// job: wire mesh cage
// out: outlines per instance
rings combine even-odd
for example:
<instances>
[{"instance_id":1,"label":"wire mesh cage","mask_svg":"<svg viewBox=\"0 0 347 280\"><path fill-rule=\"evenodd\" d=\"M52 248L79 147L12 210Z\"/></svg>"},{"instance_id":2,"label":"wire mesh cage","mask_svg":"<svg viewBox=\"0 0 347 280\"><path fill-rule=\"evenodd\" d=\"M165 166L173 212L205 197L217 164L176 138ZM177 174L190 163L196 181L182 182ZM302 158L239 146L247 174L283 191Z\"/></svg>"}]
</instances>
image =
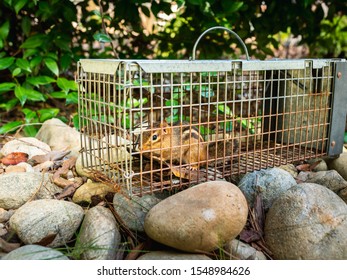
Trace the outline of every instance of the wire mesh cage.
<instances>
[{"instance_id":1,"label":"wire mesh cage","mask_svg":"<svg viewBox=\"0 0 347 280\"><path fill-rule=\"evenodd\" d=\"M127 189L130 194L137 195L181 188L242 173L323 156L336 156L342 152L344 125L346 119L347 97L346 89L347 63L342 59L271 60L267 61L247 60L113 60L84 59L79 62L77 81L79 85L79 115L82 132L82 163L85 168L103 173L118 185Z\"/></svg>"}]
</instances>

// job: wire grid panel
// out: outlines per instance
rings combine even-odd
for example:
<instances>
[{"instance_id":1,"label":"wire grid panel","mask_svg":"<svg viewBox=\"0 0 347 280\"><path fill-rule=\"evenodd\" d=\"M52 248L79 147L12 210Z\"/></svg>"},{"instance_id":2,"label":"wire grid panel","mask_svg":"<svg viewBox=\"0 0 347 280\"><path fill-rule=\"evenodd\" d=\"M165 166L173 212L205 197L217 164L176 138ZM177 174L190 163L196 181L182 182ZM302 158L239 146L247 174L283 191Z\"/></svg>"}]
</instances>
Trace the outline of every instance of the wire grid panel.
<instances>
[{"instance_id":1,"label":"wire grid panel","mask_svg":"<svg viewBox=\"0 0 347 280\"><path fill-rule=\"evenodd\" d=\"M181 188L211 180L228 178L233 175L311 158L327 155L327 149L332 106L335 60L244 61L226 61L108 60L80 60L78 71L80 125L82 129L82 163L87 168L106 175L120 186L126 187L130 194L141 195L167 189Z\"/></svg>"}]
</instances>

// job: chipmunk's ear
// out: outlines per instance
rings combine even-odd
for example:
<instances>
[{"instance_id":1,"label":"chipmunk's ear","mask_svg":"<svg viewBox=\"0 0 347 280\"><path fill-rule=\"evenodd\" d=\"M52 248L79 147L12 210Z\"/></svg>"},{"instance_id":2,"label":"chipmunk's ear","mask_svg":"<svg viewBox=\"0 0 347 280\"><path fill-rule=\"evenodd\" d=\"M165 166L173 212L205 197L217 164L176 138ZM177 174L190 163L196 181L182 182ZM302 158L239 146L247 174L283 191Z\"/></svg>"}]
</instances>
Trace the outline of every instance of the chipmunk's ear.
<instances>
[{"instance_id":1,"label":"chipmunk's ear","mask_svg":"<svg viewBox=\"0 0 347 280\"><path fill-rule=\"evenodd\" d=\"M171 129L166 120L163 120L161 124L160 123L160 127L161 127L164 134L166 134L170 133Z\"/></svg>"},{"instance_id":2,"label":"chipmunk's ear","mask_svg":"<svg viewBox=\"0 0 347 280\"><path fill-rule=\"evenodd\" d=\"M166 120L165 119L160 123L160 127L163 128L168 127L169 126Z\"/></svg>"}]
</instances>

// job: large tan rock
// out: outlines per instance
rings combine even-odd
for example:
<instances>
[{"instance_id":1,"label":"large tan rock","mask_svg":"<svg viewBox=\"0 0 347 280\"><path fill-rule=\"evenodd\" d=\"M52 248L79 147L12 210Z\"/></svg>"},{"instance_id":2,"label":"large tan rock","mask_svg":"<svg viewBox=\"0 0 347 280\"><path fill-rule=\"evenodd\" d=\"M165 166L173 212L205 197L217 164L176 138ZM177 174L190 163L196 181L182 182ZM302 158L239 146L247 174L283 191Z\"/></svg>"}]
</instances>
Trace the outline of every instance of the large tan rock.
<instances>
[{"instance_id":1,"label":"large tan rock","mask_svg":"<svg viewBox=\"0 0 347 280\"><path fill-rule=\"evenodd\" d=\"M347 259L347 204L333 192L326 187L313 183L302 183L290 189L279 197L274 203L270 209L266 217L265 230L265 240L268 246L273 253L275 259Z\"/></svg>"},{"instance_id":2,"label":"large tan rock","mask_svg":"<svg viewBox=\"0 0 347 280\"><path fill-rule=\"evenodd\" d=\"M107 184L88 181L88 182L79 187L74 194L72 200L76 203L80 203L84 202L91 203L91 198L96 195L102 197L100 198L104 198L106 194L111 192L111 193L115 192L115 189L111 186Z\"/></svg>"},{"instance_id":3,"label":"large tan rock","mask_svg":"<svg viewBox=\"0 0 347 280\"><path fill-rule=\"evenodd\" d=\"M347 179L347 153L342 153L338 158L331 160L328 161L328 165L329 169L333 169L337 171L346 181Z\"/></svg>"},{"instance_id":4,"label":"large tan rock","mask_svg":"<svg viewBox=\"0 0 347 280\"><path fill-rule=\"evenodd\" d=\"M224 244L237 236L243 228L247 220L248 210L246 199L238 187L230 183L223 181L205 182L204 183L178 193L162 201L153 207L148 213L145 219L144 228L148 236L161 243L183 251L192 252L211 251L217 248L222 248Z\"/></svg>"},{"instance_id":5,"label":"large tan rock","mask_svg":"<svg viewBox=\"0 0 347 280\"><path fill-rule=\"evenodd\" d=\"M71 151L71 155L75 156L79 156L79 150L81 149L80 140L80 133L75 129L67 125L60 120L56 118L52 118L44 122L37 134L36 138L41 141L48 144L51 148L53 150L61 151L66 150Z\"/></svg>"}]
</instances>

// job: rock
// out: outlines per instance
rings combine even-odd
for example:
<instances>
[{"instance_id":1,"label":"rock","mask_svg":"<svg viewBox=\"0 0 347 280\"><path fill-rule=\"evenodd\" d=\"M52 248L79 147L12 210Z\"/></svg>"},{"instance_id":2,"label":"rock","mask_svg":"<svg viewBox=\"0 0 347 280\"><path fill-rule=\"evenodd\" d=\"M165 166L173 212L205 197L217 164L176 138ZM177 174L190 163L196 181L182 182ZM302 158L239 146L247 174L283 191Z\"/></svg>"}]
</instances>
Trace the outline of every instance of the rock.
<instances>
[{"instance_id":1,"label":"rock","mask_svg":"<svg viewBox=\"0 0 347 280\"><path fill-rule=\"evenodd\" d=\"M314 183L325 186L326 187L337 194L342 190L347 187L347 181L345 181L343 177L335 170L328 170L330 171L308 172L302 172L298 175L298 179L299 179L306 183Z\"/></svg>"},{"instance_id":2,"label":"rock","mask_svg":"<svg viewBox=\"0 0 347 280\"><path fill-rule=\"evenodd\" d=\"M39 173L14 173L4 174L0 176L0 207L6 209L17 209L29 200L34 198L42 187L42 192L46 191L43 189L53 187L53 185L50 181L48 174L44 175Z\"/></svg>"},{"instance_id":3,"label":"rock","mask_svg":"<svg viewBox=\"0 0 347 280\"><path fill-rule=\"evenodd\" d=\"M10 227L25 244L44 243L45 246L54 247L65 245L74 235L81 222L84 215L83 209L78 205L71 202L51 199L43 199L29 202L19 208L10 219Z\"/></svg>"},{"instance_id":4,"label":"rock","mask_svg":"<svg viewBox=\"0 0 347 280\"><path fill-rule=\"evenodd\" d=\"M78 240L76 244L75 249L82 251L81 258L87 260L114 260L121 240L121 236L115 218L109 209L101 206L98 206L91 208L87 211L81 227Z\"/></svg>"},{"instance_id":5,"label":"rock","mask_svg":"<svg viewBox=\"0 0 347 280\"><path fill-rule=\"evenodd\" d=\"M84 202L91 203L91 197L95 195L99 195L102 199L107 193L111 192L111 193L115 192L115 189L109 185L102 183L95 183L91 181L89 181L78 188L74 194L72 200L76 203L80 203Z\"/></svg>"},{"instance_id":6,"label":"rock","mask_svg":"<svg viewBox=\"0 0 347 280\"><path fill-rule=\"evenodd\" d=\"M335 193L323 186L312 183L304 183L296 186L281 195L274 203L270 209L266 217L265 230L265 240L267 245L274 255L274 259L302 259L306 260L315 259L347 259L347 240L346 236L347 228L347 206Z\"/></svg>"},{"instance_id":7,"label":"rock","mask_svg":"<svg viewBox=\"0 0 347 280\"><path fill-rule=\"evenodd\" d=\"M128 162L132 160L131 154L126 150L128 149L124 146L120 146L122 147L112 148L103 154L102 158L106 160L108 158L112 159L114 163L119 162L128 161ZM84 176L88 178L93 178L93 172L87 168L82 164L82 155L80 154L77 159L75 167L77 172L81 177ZM113 176L115 177L119 177L119 173L117 169L113 169ZM94 166L93 169L99 171L103 168L100 166ZM114 139L112 137L111 143L113 143ZM101 141L108 141L109 143L109 140L105 139ZM120 140L120 141L124 142L126 140ZM94 144L94 146L100 145L98 144ZM93 139L89 140L92 141L96 141ZM84 162L85 165L87 165L87 162ZM119 145L119 142L118 144L114 144L115 145Z\"/></svg>"},{"instance_id":8,"label":"rock","mask_svg":"<svg viewBox=\"0 0 347 280\"><path fill-rule=\"evenodd\" d=\"M229 259L244 260L267 260L266 256L260 251L259 251L247 244L235 239L234 239L229 242L228 242L224 248L227 253L231 255Z\"/></svg>"},{"instance_id":9,"label":"rock","mask_svg":"<svg viewBox=\"0 0 347 280\"><path fill-rule=\"evenodd\" d=\"M28 154L28 159L31 159L33 156L38 155L42 155L46 154L51 151L51 148L46 144L33 137L23 137L18 139L12 140L6 143L3 147L0 152L5 156L14 152L22 152Z\"/></svg>"},{"instance_id":10,"label":"rock","mask_svg":"<svg viewBox=\"0 0 347 280\"><path fill-rule=\"evenodd\" d=\"M254 205L254 199L257 194L261 194L265 211L269 209L275 199L290 188L296 185L295 179L286 171L282 169L278 168L270 168L270 169L255 171L251 173L246 174L241 180L239 184L239 188L244 194L246 198L249 205L252 206Z\"/></svg>"},{"instance_id":11,"label":"rock","mask_svg":"<svg viewBox=\"0 0 347 280\"><path fill-rule=\"evenodd\" d=\"M59 193L63 190L61 188L51 182L52 181L51 176L51 174L45 173L44 175L41 173L34 173L36 174L40 174L42 181L42 176L44 176L44 182L41 186L38 192L35 197L36 201L38 199L51 199L56 197L54 195Z\"/></svg>"},{"instance_id":12,"label":"rock","mask_svg":"<svg viewBox=\"0 0 347 280\"><path fill-rule=\"evenodd\" d=\"M45 174L33 172L18 172L16 173L4 174L0 176L0 207L7 209L17 209L29 200L49 198L53 198L55 193L61 192L60 188L51 182L50 176L49 174Z\"/></svg>"},{"instance_id":13,"label":"rock","mask_svg":"<svg viewBox=\"0 0 347 280\"><path fill-rule=\"evenodd\" d=\"M2 223L0 223L0 237L1 237L7 234L8 232L4 224ZM1 249L0 251L1 253Z\"/></svg>"},{"instance_id":14,"label":"rock","mask_svg":"<svg viewBox=\"0 0 347 280\"><path fill-rule=\"evenodd\" d=\"M342 153L338 158L331 160L327 161L327 162L329 169L331 169L336 170L346 181L347 179L347 153Z\"/></svg>"},{"instance_id":15,"label":"rock","mask_svg":"<svg viewBox=\"0 0 347 280\"><path fill-rule=\"evenodd\" d=\"M22 163L18 163L17 166L23 167L25 168L25 172L35 172L33 167L29 164L25 162L20 162Z\"/></svg>"},{"instance_id":16,"label":"rock","mask_svg":"<svg viewBox=\"0 0 347 280\"><path fill-rule=\"evenodd\" d=\"M179 252L167 251L154 251L142 255L136 260L210 260L212 259L206 256L207 255L199 254L192 254Z\"/></svg>"},{"instance_id":17,"label":"rock","mask_svg":"<svg viewBox=\"0 0 347 280\"><path fill-rule=\"evenodd\" d=\"M3 260L69 260L65 255L57 250L38 245L26 245L16 249L5 255L2 259Z\"/></svg>"},{"instance_id":18,"label":"rock","mask_svg":"<svg viewBox=\"0 0 347 280\"><path fill-rule=\"evenodd\" d=\"M52 119L45 121L42 125L36 136L36 138L46 143L50 146L52 150L62 151L64 150L71 151L71 156L78 156L81 148L80 141L80 133L76 130L74 128L70 127L57 118L52 118Z\"/></svg>"},{"instance_id":19,"label":"rock","mask_svg":"<svg viewBox=\"0 0 347 280\"><path fill-rule=\"evenodd\" d=\"M346 202L347 204L347 188L346 188L342 190L337 194L345 201L343 202Z\"/></svg>"},{"instance_id":20,"label":"rock","mask_svg":"<svg viewBox=\"0 0 347 280\"><path fill-rule=\"evenodd\" d=\"M144 226L146 234L151 238L159 242L177 249L188 252L209 251L220 248L239 234L243 228L246 222L248 213L248 208L246 200L239 188L232 184L224 181L212 181L201 184L180 192L160 202L151 209L146 216Z\"/></svg>"},{"instance_id":21,"label":"rock","mask_svg":"<svg viewBox=\"0 0 347 280\"><path fill-rule=\"evenodd\" d=\"M5 171L8 175L8 173L23 172L27 172L26 171L25 167L20 166L16 165L11 165L7 166L7 167Z\"/></svg>"},{"instance_id":22,"label":"rock","mask_svg":"<svg viewBox=\"0 0 347 280\"><path fill-rule=\"evenodd\" d=\"M144 223L145 217L150 209L155 205L162 201L153 195L145 195L141 197L134 196L130 199L124 195L120 193L116 193L113 199L113 205L115 210L121 218L128 228L136 232L144 232Z\"/></svg>"},{"instance_id":23,"label":"rock","mask_svg":"<svg viewBox=\"0 0 347 280\"><path fill-rule=\"evenodd\" d=\"M0 208L0 223L5 222L7 222L14 213L14 210L8 210L8 211L2 208Z\"/></svg>"},{"instance_id":24,"label":"rock","mask_svg":"<svg viewBox=\"0 0 347 280\"><path fill-rule=\"evenodd\" d=\"M93 173L89 170L83 166L82 161L82 155L80 154L77 159L75 165L76 172L79 176L84 177L91 178L93 177Z\"/></svg>"},{"instance_id":25,"label":"rock","mask_svg":"<svg viewBox=\"0 0 347 280\"><path fill-rule=\"evenodd\" d=\"M318 161L319 161L318 165L314 168L313 169L312 171L317 172L322 171L326 171L328 170L328 166L325 160L321 158L316 158L318 159L312 159L308 160L308 163L312 164Z\"/></svg>"},{"instance_id":26,"label":"rock","mask_svg":"<svg viewBox=\"0 0 347 280\"><path fill-rule=\"evenodd\" d=\"M298 171L294 165L292 164L286 164L288 165L284 165L277 167L286 171L291 175L292 175L293 179L294 177L295 179L298 174Z\"/></svg>"}]
</instances>

